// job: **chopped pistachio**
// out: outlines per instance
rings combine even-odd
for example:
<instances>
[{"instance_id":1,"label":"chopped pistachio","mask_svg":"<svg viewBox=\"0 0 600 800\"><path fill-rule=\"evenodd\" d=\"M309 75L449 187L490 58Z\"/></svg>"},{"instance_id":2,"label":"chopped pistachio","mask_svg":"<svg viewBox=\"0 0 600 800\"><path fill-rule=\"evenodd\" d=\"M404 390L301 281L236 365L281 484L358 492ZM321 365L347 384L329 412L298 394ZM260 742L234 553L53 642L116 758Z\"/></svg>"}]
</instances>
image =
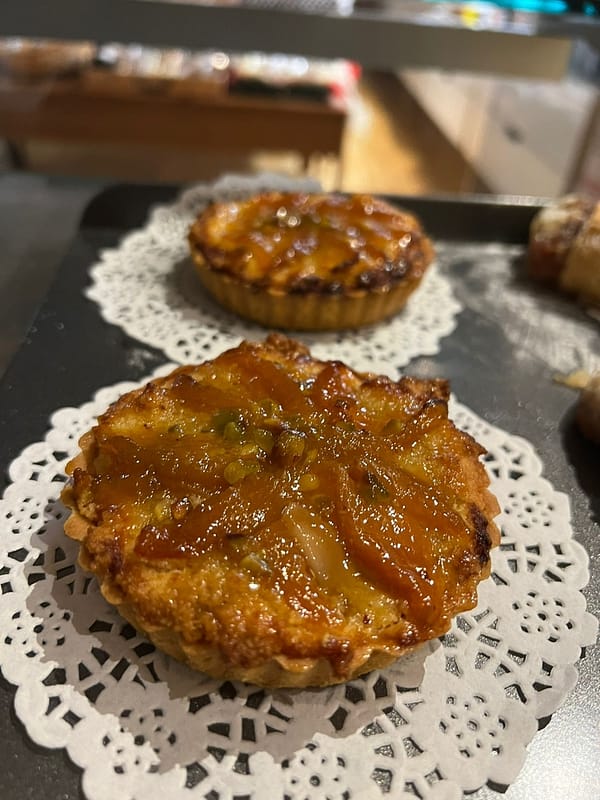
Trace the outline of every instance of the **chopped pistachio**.
<instances>
[{"instance_id":1,"label":"chopped pistachio","mask_svg":"<svg viewBox=\"0 0 600 800\"><path fill-rule=\"evenodd\" d=\"M242 426L238 420L232 421L226 423L223 429L223 437L229 441L236 442L240 442L242 438L244 430Z\"/></svg>"},{"instance_id":2,"label":"chopped pistachio","mask_svg":"<svg viewBox=\"0 0 600 800\"><path fill-rule=\"evenodd\" d=\"M246 569L254 575L267 574L271 572L271 570L267 562L262 557L255 553L250 553L243 558L240 563L242 568Z\"/></svg>"},{"instance_id":3,"label":"chopped pistachio","mask_svg":"<svg viewBox=\"0 0 600 800\"><path fill-rule=\"evenodd\" d=\"M300 490L304 492L314 490L319 487L320 483L318 476L313 473L308 472L300 476L299 483Z\"/></svg>"},{"instance_id":4,"label":"chopped pistachio","mask_svg":"<svg viewBox=\"0 0 600 800\"><path fill-rule=\"evenodd\" d=\"M155 504L154 511L154 515L158 521L167 521L171 519L171 509L169 501L166 499L161 499Z\"/></svg>"},{"instance_id":5,"label":"chopped pistachio","mask_svg":"<svg viewBox=\"0 0 600 800\"><path fill-rule=\"evenodd\" d=\"M264 415L268 417L275 417L281 410L281 406L270 398L267 398L259 402L259 407Z\"/></svg>"},{"instance_id":6,"label":"chopped pistachio","mask_svg":"<svg viewBox=\"0 0 600 800\"><path fill-rule=\"evenodd\" d=\"M259 454L260 448L257 444L253 443L247 443L242 446L239 451L241 456L255 456Z\"/></svg>"},{"instance_id":7,"label":"chopped pistachio","mask_svg":"<svg viewBox=\"0 0 600 800\"><path fill-rule=\"evenodd\" d=\"M394 434L401 433L404 427L403 423L400 420L392 418L386 424L383 429L383 434Z\"/></svg>"},{"instance_id":8,"label":"chopped pistachio","mask_svg":"<svg viewBox=\"0 0 600 800\"><path fill-rule=\"evenodd\" d=\"M228 463L224 470L224 476L226 481L230 484L235 484L242 480L249 475L258 472L258 463L254 462L244 461L241 458L236 460Z\"/></svg>"},{"instance_id":9,"label":"chopped pistachio","mask_svg":"<svg viewBox=\"0 0 600 800\"><path fill-rule=\"evenodd\" d=\"M276 448L277 454L287 462L299 460L303 455L305 447L305 438L303 434L297 431L283 431L277 439Z\"/></svg>"},{"instance_id":10,"label":"chopped pistachio","mask_svg":"<svg viewBox=\"0 0 600 800\"><path fill-rule=\"evenodd\" d=\"M245 428L245 422L242 413L237 409L222 409L214 414L211 421L212 429L219 433L223 434L228 423L235 423L243 429Z\"/></svg>"},{"instance_id":11,"label":"chopped pistachio","mask_svg":"<svg viewBox=\"0 0 600 800\"><path fill-rule=\"evenodd\" d=\"M271 432L263 428L256 427L251 429L250 434L251 440L257 444L264 452L269 453L272 451L275 443L275 437Z\"/></svg>"}]
</instances>

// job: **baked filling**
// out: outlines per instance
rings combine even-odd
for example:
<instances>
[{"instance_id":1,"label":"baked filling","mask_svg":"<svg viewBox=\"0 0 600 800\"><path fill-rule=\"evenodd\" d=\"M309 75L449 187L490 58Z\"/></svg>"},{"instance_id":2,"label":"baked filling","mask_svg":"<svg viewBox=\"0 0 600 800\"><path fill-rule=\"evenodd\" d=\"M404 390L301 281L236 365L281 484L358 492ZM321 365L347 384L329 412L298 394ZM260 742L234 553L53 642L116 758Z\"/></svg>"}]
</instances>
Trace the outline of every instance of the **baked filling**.
<instances>
[{"instance_id":1,"label":"baked filling","mask_svg":"<svg viewBox=\"0 0 600 800\"><path fill-rule=\"evenodd\" d=\"M302 194L273 192L256 196L244 201L213 204L200 215L190 230L189 241L193 259L205 285L222 304L238 313L267 325L308 328L355 326L380 319L398 310L418 285L433 257L433 248L415 216L369 195ZM354 308L357 301L380 298L387 295L388 302ZM273 300L278 304L256 305L257 295ZM338 311L339 304L349 303L348 318ZM321 300L313 313L308 298ZM289 300L288 306L281 306L282 296Z\"/></svg>"},{"instance_id":2,"label":"baked filling","mask_svg":"<svg viewBox=\"0 0 600 800\"><path fill-rule=\"evenodd\" d=\"M339 362L316 362L302 345L274 334L261 344L245 343L200 366L183 368L117 400L81 440L82 453L68 467L73 479L63 498L74 511L65 531L81 541L81 562L98 576L106 597L160 646L210 674L271 685L312 685L347 680L445 632L456 614L475 605L477 584L489 574L489 551L499 536L493 520L498 508L479 458L484 449L447 419L448 384L402 377L397 383L385 377L356 373Z\"/></svg>"}]
</instances>

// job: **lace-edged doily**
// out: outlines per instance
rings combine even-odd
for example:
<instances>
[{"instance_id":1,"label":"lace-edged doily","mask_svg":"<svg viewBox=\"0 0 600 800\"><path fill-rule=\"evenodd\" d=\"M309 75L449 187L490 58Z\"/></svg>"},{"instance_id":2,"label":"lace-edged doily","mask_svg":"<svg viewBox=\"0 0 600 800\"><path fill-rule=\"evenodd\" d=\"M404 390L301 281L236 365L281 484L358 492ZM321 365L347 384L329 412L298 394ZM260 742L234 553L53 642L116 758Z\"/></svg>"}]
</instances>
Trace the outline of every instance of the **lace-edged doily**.
<instances>
[{"instance_id":1,"label":"lace-edged doily","mask_svg":"<svg viewBox=\"0 0 600 800\"><path fill-rule=\"evenodd\" d=\"M86 295L97 303L105 320L120 327L131 337L163 351L168 358L179 363L193 363L202 360L218 340L224 348L236 346L242 339L263 339L265 329L225 311L205 293L188 254L187 234L192 221L210 201L234 199L269 190L318 190L318 185L309 180L295 180L273 175L246 177L230 175L211 185L200 185L184 192L174 204L155 207L145 227L126 236L117 248L103 251L99 261L91 269L92 286L86 290ZM357 331L295 335L310 346L315 357L352 361L356 369L383 372L393 367L398 369L418 355L432 355L438 352L440 340L454 329L461 306L455 298L449 281L434 264L429 269L421 285L403 310L389 321Z\"/></svg>"},{"instance_id":2,"label":"lace-edged doily","mask_svg":"<svg viewBox=\"0 0 600 800\"><path fill-rule=\"evenodd\" d=\"M537 720L553 712L573 687L581 648L594 641L597 626L580 591L588 579L587 554L572 538L568 500L541 476L541 463L528 442L487 424L467 408L455 402L452 416L488 448L487 464L501 507L502 544L493 554L493 576L480 587L478 609L457 618L450 633L393 667L331 689L308 691L264 691L251 686L217 681L191 671L155 650L102 599L96 582L76 565L77 545L63 535L65 511L59 499L66 460L74 454L78 438L113 399L134 385L121 384L100 390L90 404L56 411L45 440L28 446L10 467L10 483L0 504L0 582L2 586L0 660L6 678L18 686L14 707L33 740L46 747L64 747L83 771L83 789L90 800L117 800L134 797L181 799L206 796L214 800L241 798L375 798L388 791L394 798L455 799L489 781L508 785L516 776L525 758L525 747L537 730Z\"/></svg>"}]
</instances>

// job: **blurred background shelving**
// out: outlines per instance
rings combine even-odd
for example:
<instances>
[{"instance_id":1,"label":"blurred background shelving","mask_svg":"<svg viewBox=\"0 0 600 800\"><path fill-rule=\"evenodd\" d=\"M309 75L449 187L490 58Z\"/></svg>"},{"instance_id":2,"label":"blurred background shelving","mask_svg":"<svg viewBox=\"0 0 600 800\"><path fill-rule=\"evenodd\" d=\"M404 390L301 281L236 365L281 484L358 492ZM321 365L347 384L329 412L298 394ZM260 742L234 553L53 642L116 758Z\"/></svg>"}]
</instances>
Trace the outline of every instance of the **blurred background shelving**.
<instances>
[{"instance_id":1,"label":"blurred background shelving","mask_svg":"<svg viewBox=\"0 0 600 800\"><path fill-rule=\"evenodd\" d=\"M23 0L3 12L0 24L0 104L0 130L4 167L60 174L92 175L125 180L190 181L214 178L223 171L268 169L316 175L327 188L413 193L484 191L545 196L581 189L593 194L600 193L598 86L600 55L600 19L597 0L507 0L465 3L377 0L122 0L57 0L52 4Z\"/></svg>"}]
</instances>

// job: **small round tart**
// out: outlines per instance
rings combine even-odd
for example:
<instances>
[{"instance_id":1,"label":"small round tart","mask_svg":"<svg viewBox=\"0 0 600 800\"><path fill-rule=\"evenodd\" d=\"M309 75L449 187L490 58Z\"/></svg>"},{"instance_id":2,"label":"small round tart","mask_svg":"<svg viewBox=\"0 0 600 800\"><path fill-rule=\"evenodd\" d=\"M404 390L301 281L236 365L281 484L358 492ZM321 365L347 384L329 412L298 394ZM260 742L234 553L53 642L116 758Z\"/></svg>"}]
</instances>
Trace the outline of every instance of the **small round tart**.
<instances>
[{"instance_id":1,"label":"small round tart","mask_svg":"<svg viewBox=\"0 0 600 800\"><path fill-rule=\"evenodd\" d=\"M347 195L273 192L259 195L247 200L210 205L196 220L189 233L191 254L203 284L223 306L239 315L268 327L303 330L327 330L359 327L391 316L404 306L411 293L417 288L434 254L432 245L415 216L369 195Z\"/></svg>"},{"instance_id":2,"label":"small round tart","mask_svg":"<svg viewBox=\"0 0 600 800\"><path fill-rule=\"evenodd\" d=\"M479 457L485 450L447 418L447 382L403 377L397 383L385 377L354 372L342 363L315 361L305 347L280 335L270 335L264 343L244 343L199 366L184 367L118 399L80 441L81 452L66 468L72 479L62 496L73 512L65 525L66 534L80 542L80 564L97 575L105 598L160 648L211 676L267 686L316 686L338 683L388 664L400 655L447 631L455 614L475 607L477 584L490 573L489 550L500 538L493 520L499 509Z\"/></svg>"}]
</instances>

